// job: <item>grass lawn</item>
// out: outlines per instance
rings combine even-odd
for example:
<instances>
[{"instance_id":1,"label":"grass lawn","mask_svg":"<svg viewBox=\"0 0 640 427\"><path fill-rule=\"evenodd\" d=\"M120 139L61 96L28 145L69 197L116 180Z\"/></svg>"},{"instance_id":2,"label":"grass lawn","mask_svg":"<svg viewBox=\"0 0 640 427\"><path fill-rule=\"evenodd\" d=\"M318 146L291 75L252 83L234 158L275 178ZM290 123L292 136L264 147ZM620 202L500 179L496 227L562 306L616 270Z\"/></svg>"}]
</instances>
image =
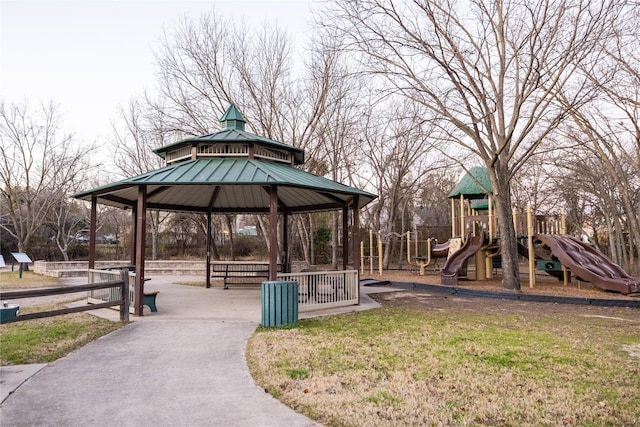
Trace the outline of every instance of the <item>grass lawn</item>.
<instances>
[{"instance_id":1,"label":"grass lawn","mask_svg":"<svg viewBox=\"0 0 640 427\"><path fill-rule=\"evenodd\" d=\"M12 271L0 272L0 290L15 290L56 286L58 282L57 278L36 274L31 271L25 271L22 278L19 277L19 272L17 271Z\"/></svg>"},{"instance_id":2,"label":"grass lawn","mask_svg":"<svg viewBox=\"0 0 640 427\"><path fill-rule=\"evenodd\" d=\"M477 300L458 306L449 297L417 304L413 302L387 301L377 310L300 321L298 326L290 329L259 329L249 341L247 357L252 374L260 386L287 405L328 426L402 426L476 425L532 426L549 425L629 426L640 425L640 357L640 329L640 313L633 309L608 309L513 302ZM410 292L402 298L412 298Z\"/></svg>"},{"instance_id":3,"label":"grass lawn","mask_svg":"<svg viewBox=\"0 0 640 427\"><path fill-rule=\"evenodd\" d=\"M0 365L10 365L51 362L90 342L123 326L121 322L114 322L85 313L74 313L65 315L0 325ZM0 272L0 290L15 290L33 288L55 287L58 283L58 279L23 271L23 279L18 278L18 272ZM63 308L66 302L59 302L21 307L21 313L48 311ZM67 302L74 300L70 298Z\"/></svg>"}]
</instances>

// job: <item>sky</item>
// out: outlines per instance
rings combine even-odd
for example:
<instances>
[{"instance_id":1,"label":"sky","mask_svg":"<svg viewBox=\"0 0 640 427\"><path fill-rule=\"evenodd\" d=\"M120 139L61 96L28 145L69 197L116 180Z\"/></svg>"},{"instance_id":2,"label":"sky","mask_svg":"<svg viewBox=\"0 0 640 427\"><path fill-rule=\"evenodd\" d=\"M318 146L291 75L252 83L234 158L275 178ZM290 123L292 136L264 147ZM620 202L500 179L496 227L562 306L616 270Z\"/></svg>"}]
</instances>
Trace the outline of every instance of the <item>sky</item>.
<instances>
[{"instance_id":1,"label":"sky","mask_svg":"<svg viewBox=\"0 0 640 427\"><path fill-rule=\"evenodd\" d=\"M196 1L162 0L62 1L0 0L0 97L7 102L21 102L25 100L33 107L50 100L58 104L63 117L63 129L76 133L76 140L103 143L111 131L111 123L117 119L117 109L147 90L152 91L155 80L155 60L152 50L157 47L163 31L185 15L196 18L202 14L214 10L226 17L253 25L259 25L266 21L273 22L286 29L299 44L309 32L312 0L222 0Z\"/></svg>"}]
</instances>

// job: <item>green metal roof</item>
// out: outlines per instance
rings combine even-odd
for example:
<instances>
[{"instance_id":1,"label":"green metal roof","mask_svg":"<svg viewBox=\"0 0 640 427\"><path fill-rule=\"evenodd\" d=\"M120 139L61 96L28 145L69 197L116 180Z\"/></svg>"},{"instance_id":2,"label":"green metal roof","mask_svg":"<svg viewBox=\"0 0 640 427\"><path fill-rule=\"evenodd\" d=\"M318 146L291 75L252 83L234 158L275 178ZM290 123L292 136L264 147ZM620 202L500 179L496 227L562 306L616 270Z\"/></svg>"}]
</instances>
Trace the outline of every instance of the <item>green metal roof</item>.
<instances>
[{"instance_id":1,"label":"green metal roof","mask_svg":"<svg viewBox=\"0 0 640 427\"><path fill-rule=\"evenodd\" d=\"M211 134L187 138L165 146L154 149L153 152L165 159L167 152L176 149L181 146L186 145L190 146L199 144L224 143L253 143L290 152L293 156L295 165L299 165L304 163L304 150L296 147L253 134L244 130L245 119L235 105L231 104L227 109L220 119L222 130Z\"/></svg>"},{"instance_id":2,"label":"green metal roof","mask_svg":"<svg viewBox=\"0 0 640 427\"><path fill-rule=\"evenodd\" d=\"M256 135L246 131L234 129L232 130L224 130L211 134L188 138L166 146L152 150L157 154L164 158L167 151L174 149L181 145L191 145L201 143L222 143L229 142L252 143L259 143L263 145L288 151L292 153L296 164L304 164L304 150Z\"/></svg>"},{"instance_id":3,"label":"green metal roof","mask_svg":"<svg viewBox=\"0 0 640 427\"><path fill-rule=\"evenodd\" d=\"M292 212L316 211L338 209L347 205L355 196L359 196L359 209L376 198L376 195L317 176L285 164L255 159L231 158L203 158L173 164L164 168L150 172L77 194L73 196L90 202L92 196L97 196L99 203L123 208L136 204L139 185L145 185L147 189L147 208L174 211L185 211L206 212L213 199L212 212L232 212L236 213L269 212L270 197L267 188L271 185L278 185L278 198L281 210Z\"/></svg>"},{"instance_id":4,"label":"green metal roof","mask_svg":"<svg viewBox=\"0 0 640 427\"><path fill-rule=\"evenodd\" d=\"M462 194L466 199L480 199L485 198L488 194L492 194L492 187L489 180L487 169L484 167L477 166L470 169L451 192L448 197L451 198L458 197Z\"/></svg>"},{"instance_id":5,"label":"green metal roof","mask_svg":"<svg viewBox=\"0 0 640 427\"><path fill-rule=\"evenodd\" d=\"M478 199L471 201L470 207L473 209L480 210L488 210L489 206L488 199ZM492 200L492 208L495 208L495 204Z\"/></svg>"}]
</instances>

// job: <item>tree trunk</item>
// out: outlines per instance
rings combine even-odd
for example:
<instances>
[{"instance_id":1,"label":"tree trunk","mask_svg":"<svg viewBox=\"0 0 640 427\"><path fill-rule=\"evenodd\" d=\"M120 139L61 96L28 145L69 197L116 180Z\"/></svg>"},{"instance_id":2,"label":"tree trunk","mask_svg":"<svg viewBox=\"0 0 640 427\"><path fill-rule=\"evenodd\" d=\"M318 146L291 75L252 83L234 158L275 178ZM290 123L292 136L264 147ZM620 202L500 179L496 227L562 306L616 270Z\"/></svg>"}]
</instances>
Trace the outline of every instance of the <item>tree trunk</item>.
<instances>
[{"instance_id":1,"label":"tree trunk","mask_svg":"<svg viewBox=\"0 0 640 427\"><path fill-rule=\"evenodd\" d=\"M503 274L502 285L504 289L511 290L519 292L521 288L519 270L517 242L513 221L510 187L510 181L504 177L508 174L502 173L500 177L495 176L501 172L488 167L496 205L497 214L499 219L499 226L502 256L502 266Z\"/></svg>"},{"instance_id":2,"label":"tree trunk","mask_svg":"<svg viewBox=\"0 0 640 427\"><path fill-rule=\"evenodd\" d=\"M333 269L337 269L338 261L338 248L339 244L338 239L338 230L339 226L338 217L338 212L332 212L332 216L331 239L332 246L331 267ZM343 248L343 251L347 250L347 248Z\"/></svg>"},{"instance_id":3,"label":"tree trunk","mask_svg":"<svg viewBox=\"0 0 640 427\"><path fill-rule=\"evenodd\" d=\"M302 248L304 261L311 264L310 258L308 233L305 226L303 216L298 214L296 217L296 226L298 230L299 237Z\"/></svg>"},{"instance_id":4,"label":"tree trunk","mask_svg":"<svg viewBox=\"0 0 640 427\"><path fill-rule=\"evenodd\" d=\"M314 263L315 265L315 246L314 233L315 235L313 216L312 214L308 214L309 222L309 226L308 230L309 236L309 252L310 250L309 257L309 263L313 265Z\"/></svg>"},{"instance_id":5,"label":"tree trunk","mask_svg":"<svg viewBox=\"0 0 640 427\"><path fill-rule=\"evenodd\" d=\"M401 212L400 241L398 259L398 268L401 269L403 268L404 255L405 239L405 231L406 223L405 225L406 215L406 210L408 201L405 197L405 201L403 204Z\"/></svg>"},{"instance_id":6,"label":"tree trunk","mask_svg":"<svg viewBox=\"0 0 640 427\"><path fill-rule=\"evenodd\" d=\"M225 219L228 232L229 232L230 252L230 259L235 262L235 247L233 235L233 231L232 216L230 215L225 215Z\"/></svg>"},{"instance_id":7,"label":"tree trunk","mask_svg":"<svg viewBox=\"0 0 640 427\"><path fill-rule=\"evenodd\" d=\"M391 249L393 245L392 239L392 235L389 235L386 242L386 246L384 247L383 254L382 263L383 269L388 269L389 267L390 258L391 254ZM385 240L382 235L381 235L381 239L384 244ZM382 254L378 254L379 256Z\"/></svg>"},{"instance_id":8,"label":"tree trunk","mask_svg":"<svg viewBox=\"0 0 640 427\"><path fill-rule=\"evenodd\" d=\"M160 221L160 211L149 212L151 227L151 234L152 252L151 256L152 260L157 260L158 258L159 229Z\"/></svg>"},{"instance_id":9,"label":"tree trunk","mask_svg":"<svg viewBox=\"0 0 640 427\"><path fill-rule=\"evenodd\" d=\"M266 247L269 248L270 243L270 239L269 235L270 233L270 229L268 225L264 223L264 216L260 215L256 215L255 217L257 221L259 229L261 230L261 234L265 242Z\"/></svg>"},{"instance_id":10,"label":"tree trunk","mask_svg":"<svg viewBox=\"0 0 640 427\"><path fill-rule=\"evenodd\" d=\"M613 220L609 214L605 213L605 219L607 227L607 231L609 243L609 251L610 257L614 262L618 263L620 262L616 248L614 235L613 224Z\"/></svg>"}]
</instances>

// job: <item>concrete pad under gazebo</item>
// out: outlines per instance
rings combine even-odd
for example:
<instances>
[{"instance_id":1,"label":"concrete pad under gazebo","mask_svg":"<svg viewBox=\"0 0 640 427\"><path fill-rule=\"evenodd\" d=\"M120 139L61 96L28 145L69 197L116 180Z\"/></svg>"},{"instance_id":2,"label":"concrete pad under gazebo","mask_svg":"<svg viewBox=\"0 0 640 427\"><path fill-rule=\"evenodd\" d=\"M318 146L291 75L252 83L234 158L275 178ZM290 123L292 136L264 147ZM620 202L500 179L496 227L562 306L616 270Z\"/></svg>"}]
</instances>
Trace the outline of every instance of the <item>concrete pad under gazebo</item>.
<instances>
[{"instance_id":1,"label":"concrete pad under gazebo","mask_svg":"<svg viewBox=\"0 0 640 427\"><path fill-rule=\"evenodd\" d=\"M134 237L131 250L131 263L135 269L134 313L141 316L144 291L144 278L146 214L147 209L180 212L203 213L207 215L207 287L210 283L211 253L211 215L228 213L269 214L270 221L269 268L269 280L277 280L278 246L278 226L279 214L283 217L284 272L289 272L289 256L287 236L288 220L290 214L337 210L342 210L343 246L343 269L347 269L350 259L356 271L359 264L359 210L378 196L310 173L296 167L304 163L304 150L244 131L245 119L232 103L221 118L222 130L212 134L185 139L153 151L166 160L166 167L76 194L75 198L91 202L91 216L89 250L89 270L95 267L95 247L97 203L132 210ZM349 211L351 211L351 240L349 240Z\"/></svg>"}]
</instances>

